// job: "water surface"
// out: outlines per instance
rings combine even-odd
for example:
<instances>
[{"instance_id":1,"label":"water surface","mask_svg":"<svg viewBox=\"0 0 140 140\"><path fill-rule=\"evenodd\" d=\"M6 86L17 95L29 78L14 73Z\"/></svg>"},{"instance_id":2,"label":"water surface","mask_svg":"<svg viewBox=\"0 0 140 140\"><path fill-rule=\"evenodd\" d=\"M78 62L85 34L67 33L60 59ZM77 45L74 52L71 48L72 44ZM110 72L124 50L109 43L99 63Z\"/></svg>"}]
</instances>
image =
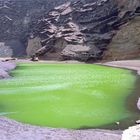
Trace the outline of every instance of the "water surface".
<instances>
[{"instance_id":1,"label":"water surface","mask_svg":"<svg viewBox=\"0 0 140 140\"><path fill-rule=\"evenodd\" d=\"M0 115L4 115L10 118L23 122L37 125L53 127L75 128L92 127L98 127L111 124L124 119L130 118L133 114L126 106L126 101L127 97L131 94L137 77L130 72L132 71L121 69L95 65L91 64L57 64L35 63L19 63L16 69L10 73L13 77L12 79L2 80L0 82Z\"/></svg>"}]
</instances>

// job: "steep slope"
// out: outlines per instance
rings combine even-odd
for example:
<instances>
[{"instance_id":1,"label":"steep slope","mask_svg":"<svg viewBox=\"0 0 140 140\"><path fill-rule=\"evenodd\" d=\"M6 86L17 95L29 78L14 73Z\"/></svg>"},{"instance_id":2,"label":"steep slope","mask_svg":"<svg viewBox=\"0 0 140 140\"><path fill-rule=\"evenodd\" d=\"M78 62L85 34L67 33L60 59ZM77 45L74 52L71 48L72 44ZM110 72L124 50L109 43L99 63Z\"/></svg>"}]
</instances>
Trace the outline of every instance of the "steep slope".
<instances>
[{"instance_id":1,"label":"steep slope","mask_svg":"<svg viewBox=\"0 0 140 140\"><path fill-rule=\"evenodd\" d=\"M69 2L55 8L48 13L44 15L44 16L38 23L33 33L33 36L39 36L41 39L41 43L43 47L36 52L32 52L37 56L43 56L47 51L47 60L51 55L56 56L55 59L61 59L59 58L68 59L76 59L86 61L90 59L94 60L99 59L105 58L104 55L104 51L108 49L108 45L114 36L120 29L119 27L133 19L140 14L139 8L140 4L139 0L130 1L126 0L122 1L118 0L98 0L94 1L94 0L89 1L87 0L85 1ZM131 48L130 49L131 52Z\"/></svg>"},{"instance_id":2,"label":"steep slope","mask_svg":"<svg viewBox=\"0 0 140 140\"><path fill-rule=\"evenodd\" d=\"M139 43L137 39L139 38L139 31L139 27L135 27L140 23L138 19L140 15L140 0L70 0L68 3L67 0L26 0L22 1L16 0L0 0L0 57L7 56L13 56L18 57L27 55L26 53L30 56L38 56L44 59L76 59L84 61L90 60L105 59L112 60L119 59L127 59L137 57L139 56ZM126 38L132 39L132 37L127 37L128 33L132 35L128 36L137 36L134 41L132 40L128 43L123 46L119 44L119 42L115 41L115 37L117 39L120 37L122 43L124 43ZM122 54L127 52L132 53L127 56L122 58ZM122 37L122 32L125 33L125 38ZM136 46L135 53L133 48L132 45ZM126 26L129 31L126 31L125 25ZM131 24L131 28L128 24L127 23ZM132 30L135 28L137 28L136 30ZM135 34L137 30L138 33Z\"/></svg>"},{"instance_id":3,"label":"steep slope","mask_svg":"<svg viewBox=\"0 0 140 140\"><path fill-rule=\"evenodd\" d=\"M112 60L118 60L131 59L140 58L140 26L140 15L139 17L135 17L134 19L130 21L126 24L122 26L114 37L110 44L108 45L108 49L104 54L104 55L103 59Z\"/></svg>"},{"instance_id":4,"label":"steep slope","mask_svg":"<svg viewBox=\"0 0 140 140\"><path fill-rule=\"evenodd\" d=\"M2 42L2 45L0 45L4 47L7 48L2 50L4 51L0 51L0 56L14 56L18 57L22 56L26 54L26 49L28 37L29 36L31 31L32 31L32 26L37 23L37 20L43 16L45 12L47 12L51 9L52 9L56 6L65 2L67 1L65 0L20 0L0 0L0 42ZM11 51L12 49L12 53L9 54L8 51ZM9 50L6 49L9 48Z\"/></svg>"}]
</instances>

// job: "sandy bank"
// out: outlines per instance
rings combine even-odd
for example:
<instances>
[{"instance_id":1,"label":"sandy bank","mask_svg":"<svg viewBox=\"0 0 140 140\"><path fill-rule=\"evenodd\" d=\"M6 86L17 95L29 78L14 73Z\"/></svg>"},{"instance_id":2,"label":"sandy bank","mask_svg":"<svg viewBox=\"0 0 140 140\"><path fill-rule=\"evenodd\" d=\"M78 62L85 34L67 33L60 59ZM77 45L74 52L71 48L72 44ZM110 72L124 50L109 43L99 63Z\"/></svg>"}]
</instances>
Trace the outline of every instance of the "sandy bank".
<instances>
[{"instance_id":1,"label":"sandy bank","mask_svg":"<svg viewBox=\"0 0 140 140\"><path fill-rule=\"evenodd\" d=\"M44 63L53 64L51 63L56 64L62 64L66 63L75 64L84 63L86 62L81 62L74 60L62 61L48 60L42 60L36 61L32 61L28 59L19 59L15 61L18 62L29 62L34 63L35 62L40 63Z\"/></svg>"},{"instance_id":2,"label":"sandy bank","mask_svg":"<svg viewBox=\"0 0 140 140\"><path fill-rule=\"evenodd\" d=\"M125 61L115 61L103 63L98 63L100 64L110 66L123 68L127 68L132 70L136 70L139 75L140 75L140 60L127 60Z\"/></svg>"},{"instance_id":3,"label":"sandy bank","mask_svg":"<svg viewBox=\"0 0 140 140\"><path fill-rule=\"evenodd\" d=\"M134 70L138 71L137 72L139 76L140 74L140 60L129 60L125 61L115 61L111 62L103 63L103 65L106 65L115 67L126 68ZM136 125L136 126L129 127L128 129L124 131L122 136L122 140L140 140L140 125ZM137 104L137 105L140 110L139 105L140 107L140 97Z\"/></svg>"},{"instance_id":4,"label":"sandy bank","mask_svg":"<svg viewBox=\"0 0 140 140\"><path fill-rule=\"evenodd\" d=\"M2 117L0 117L0 140L121 140L121 135L122 133L118 131L100 130L96 129L84 130L80 130L64 129L52 128L35 126L31 125L24 124Z\"/></svg>"}]
</instances>

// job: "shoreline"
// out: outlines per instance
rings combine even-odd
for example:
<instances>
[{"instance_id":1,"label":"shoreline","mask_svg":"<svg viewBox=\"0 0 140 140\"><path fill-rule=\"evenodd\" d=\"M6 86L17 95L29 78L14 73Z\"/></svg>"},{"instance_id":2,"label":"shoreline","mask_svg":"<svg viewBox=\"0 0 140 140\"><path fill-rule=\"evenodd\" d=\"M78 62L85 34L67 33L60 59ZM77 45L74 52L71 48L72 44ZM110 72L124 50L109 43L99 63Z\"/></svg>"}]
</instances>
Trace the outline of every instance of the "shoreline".
<instances>
[{"instance_id":1,"label":"shoreline","mask_svg":"<svg viewBox=\"0 0 140 140\"><path fill-rule=\"evenodd\" d=\"M121 140L122 131L115 131L99 129L95 129L79 130L68 129L58 128L54 128L44 127L21 123L14 120L9 119L5 117L0 117L0 140L39 140L91 140L91 138L94 138L94 140Z\"/></svg>"},{"instance_id":2,"label":"shoreline","mask_svg":"<svg viewBox=\"0 0 140 140\"><path fill-rule=\"evenodd\" d=\"M1 116L0 119L0 140L26 140L24 139L29 140L91 140L91 138L95 140L121 140L122 135L123 131L113 130L93 129L81 130L66 129L60 128L55 128L43 127L27 124L21 123L11 119ZM130 60L128 61L117 61L102 63L94 63L96 64L109 66L113 67L126 68L132 70L136 70L139 75L140 73L140 60ZM29 62L29 60L24 61L20 60L13 60L9 62L3 62L8 64L2 69L4 69L6 73L8 73L16 67L15 63L18 62ZM60 61L61 62L53 61L39 61L37 62L56 63L80 63L82 62L74 61L64 61L66 62ZM12 67L7 67L7 66L12 63L13 64ZM1 67L0 67L1 69L3 68Z\"/></svg>"},{"instance_id":3,"label":"shoreline","mask_svg":"<svg viewBox=\"0 0 140 140\"><path fill-rule=\"evenodd\" d=\"M102 63L96 63L98 64L108 66L120 68L125 68L130 70L134 70L137 71L137 74L140 75L140 60L126 60L122 61L113 61Z\"/></svg>"}]
</instances>

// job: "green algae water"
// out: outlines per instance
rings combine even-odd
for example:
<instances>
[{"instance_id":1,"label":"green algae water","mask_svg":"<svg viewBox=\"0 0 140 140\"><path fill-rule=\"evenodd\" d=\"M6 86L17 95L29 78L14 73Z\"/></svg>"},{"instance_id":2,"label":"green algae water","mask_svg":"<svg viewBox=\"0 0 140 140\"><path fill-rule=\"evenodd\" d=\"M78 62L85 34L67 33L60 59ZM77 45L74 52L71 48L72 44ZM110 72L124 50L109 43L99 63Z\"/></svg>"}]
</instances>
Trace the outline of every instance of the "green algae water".
<instances>
[{"instance_id":1,"label":"green algae water","mask_svg":"<svg viewBox=\"0 0 140 140\"><path fill-rule=\"evenodd\" d=\"M0 115L5 116L23 122L36 125L47 126L51 127L74 128L95 127L97 128L101 126L110 124L115 122L121 120L129 118L133 113L127 109L126 104L126 99L131 93L133 89L136 78L129 70L120 69L90 64L57 64L35 63L18 63L17 67L11 74L13 78L5 80L0 80Z\"/></svg>"}]
</instances>

